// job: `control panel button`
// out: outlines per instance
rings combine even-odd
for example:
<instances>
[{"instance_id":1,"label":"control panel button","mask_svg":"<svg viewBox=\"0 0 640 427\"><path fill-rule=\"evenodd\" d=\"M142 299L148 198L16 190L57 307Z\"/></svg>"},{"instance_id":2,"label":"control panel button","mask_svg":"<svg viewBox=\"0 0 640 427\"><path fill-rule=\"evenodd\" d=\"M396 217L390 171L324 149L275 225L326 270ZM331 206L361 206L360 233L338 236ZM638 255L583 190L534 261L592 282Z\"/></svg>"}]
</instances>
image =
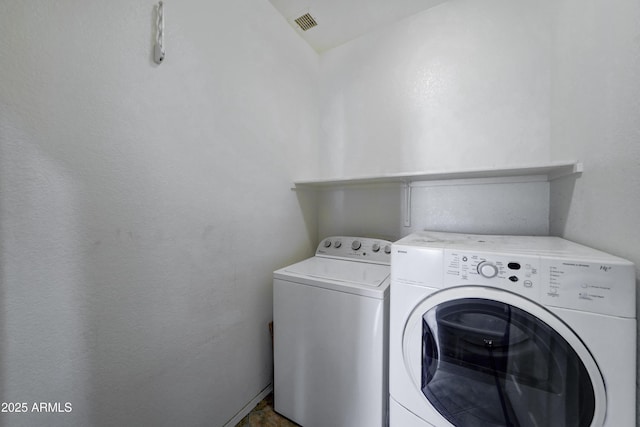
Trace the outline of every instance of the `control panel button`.
<instances>
[{"instance_id":1,"label":"control panel button","mask_svg":"<svg viewBox=\"0 0 640 427\"><path fill-rule=\"evenodd\" d=\"M391 245L385 245L384 250L385 254L390 254L391 252Z\"/></svg>"},{"instance_id":2,"label":"control panel button","mask_svg":"<svg viewBox=\"0 0 640 427\"><path fill-rule=\"evenodd\" d=\"M380 247L379 243L374 243L372 246L372 251L377 253L380 249Z\"/></svg>"},{"instance_id":3,"label":"control panel button","mask_svg":"<svg viewBox=\"0 0 640 427\"><path fill-rule=\"evenodd\" d=\"M498 269L496 265L490 262L484 261L480 263L479 262L477 269L478 273L482 276L486 278L491 278L495 277L498 273Z\"/></svg>"},{"instance_id":4,"label":"control panel button","mask_svg":"<svg viewBox=\"0 0 640 427\"><path fill-rule=\"evenodd\" d=\"M357 240L354 240L351 246L353 250L359 250L361 247L361 242Z\"/></svg>"},{"instance_id":5,"label":"control panel button","mask_svg":"<svg viewBox=\"0 0 640 427\"><path fill-rule=\"evenodd\" d=\"M509 262L508 264L508 268L512 270L519 270L521 267L522 266L518 263L514 262Z\"/></svg>"},{"instance_id":6,"label":"control panel button","mask_svg":"<svg viewBox=\"0 0 640 427\"><path fill-rule=\"evenodd\" d=\"M342 244L340 240L336 240L334 243L334 247L336 248L340 248L342 245Z\"/></svg>"},{"instance_id":7,"label":"control panel button","mask_svg":"<svg viewBox=\"0 0 640 427\"><path fill-rule=\"evenodd\" d=\"M324 246L325 248L329 248L331 245L331 241L329 240L325 240L324 242Z\"/></svg>"},{"instance_id":8,"label":"control panel button","mask_svg":"<svg viewBox=\"0 0 640 427\"><path fill-rule=\"evenodd\" d=\"M525 280L523 284L524 284L524 286L528 288L533 286L533 284L531 280Z\"/></svg>"},{"instance_id":9,"label":"control panel button","mask_svg":"<svg viewBox=\"0 0 640 427\"><path fill-rule=\"evenodd\" d=\"M519 280L517 276L511 276L510 275L509 280L515 283L516 282Z\"/></svg>"}]
</instances>

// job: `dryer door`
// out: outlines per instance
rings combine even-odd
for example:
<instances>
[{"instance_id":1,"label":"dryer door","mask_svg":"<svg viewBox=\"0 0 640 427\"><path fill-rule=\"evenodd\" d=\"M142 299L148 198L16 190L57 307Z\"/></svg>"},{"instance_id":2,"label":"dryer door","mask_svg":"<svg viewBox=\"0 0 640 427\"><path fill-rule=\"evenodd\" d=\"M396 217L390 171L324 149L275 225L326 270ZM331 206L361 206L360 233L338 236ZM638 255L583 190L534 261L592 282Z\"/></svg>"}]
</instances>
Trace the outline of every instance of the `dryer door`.
<instances>
[{"instance_id":1,"label":"dryer door","mask_svg":"<svg viewBox=\"0 0 640 427\"><path fill-rule=\"evenodd\" d=\"M476 286L466 286L447 289L433 294L419 304L408 319L403 338L403 348L405 365L427 404L432 406L442 417L441 423L462 427L516 426L520 427L549 426L584 427L602 425L605 416L606 398L602 376L592 356L582 342L568 326L548 310L518 295L501 290Z\"/></svg>"}]
</instances>

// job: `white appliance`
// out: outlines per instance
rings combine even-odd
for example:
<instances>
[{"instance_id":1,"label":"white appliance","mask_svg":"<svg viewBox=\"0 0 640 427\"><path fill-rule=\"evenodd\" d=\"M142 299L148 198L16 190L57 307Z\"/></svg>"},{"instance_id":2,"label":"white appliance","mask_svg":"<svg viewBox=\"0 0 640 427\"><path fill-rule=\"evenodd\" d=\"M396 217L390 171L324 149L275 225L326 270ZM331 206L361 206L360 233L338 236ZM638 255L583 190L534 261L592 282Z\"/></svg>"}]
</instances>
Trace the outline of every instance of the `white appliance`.
<instances>
[{"instance_id":1,"label":"white appliance","mask_svg":"<svg viewBox=\"0 0 640 427\"><path fill-rule=\"evenodd\" d=\"M377 239L346 237L328 237L320 243L315 256L274 272L274 407L277 412L305 427L324 427L385 426L388 418L388 329L390 257L391 242Z\"/></svg>"},{"instance_id":2,"label":"white appliance","mask_svg":"<svg viewBox=\"0 0 640 427\"><path fill-rule=\"evenodd\" d=\"M496 426L635 427L636 335L635 270L633 264L623 259L556 237L485 236L435 232L424 232L410 235L395 243L392 250L390 342L390 427Z\"/></svg>"}]
</instances>

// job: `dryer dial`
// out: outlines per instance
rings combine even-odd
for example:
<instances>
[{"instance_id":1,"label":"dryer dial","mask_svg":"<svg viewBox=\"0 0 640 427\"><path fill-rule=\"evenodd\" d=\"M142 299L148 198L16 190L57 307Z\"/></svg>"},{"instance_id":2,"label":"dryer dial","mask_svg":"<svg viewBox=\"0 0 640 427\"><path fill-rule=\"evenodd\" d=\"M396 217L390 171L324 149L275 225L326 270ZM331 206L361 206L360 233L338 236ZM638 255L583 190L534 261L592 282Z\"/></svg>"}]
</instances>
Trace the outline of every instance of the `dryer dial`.
<instances>
[{"instance_id":1,"label":"dryer dial","mask_svg":"<svg viewBox=\"0 0 640 427\"><path fill-rule=\"evenodd\" d=\"M361 248L361 242L357 240L354 240L351 246L353 250L357 250Z\"/></svg>"},{"instance_id":2,"label":"dryer dial","mask_svg":"<svg viewBox=\"0 0 640 427\"><path fill-rule=\"evenodd\" d=\"M490 262L486 261L483 261L478 264L477 270L480 275L486 278L491 278L495 277L498 273L498 267L494 264Z\"/></svg>"}]
</instances>

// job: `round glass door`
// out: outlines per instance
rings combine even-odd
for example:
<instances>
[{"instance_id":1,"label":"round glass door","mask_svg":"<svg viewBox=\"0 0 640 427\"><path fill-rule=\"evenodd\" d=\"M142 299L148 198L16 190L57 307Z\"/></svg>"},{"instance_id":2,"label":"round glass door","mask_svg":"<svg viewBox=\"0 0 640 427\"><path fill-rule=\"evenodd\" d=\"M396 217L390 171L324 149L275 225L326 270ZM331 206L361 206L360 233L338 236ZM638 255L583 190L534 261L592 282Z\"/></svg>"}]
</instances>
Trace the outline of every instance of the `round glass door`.
<instances>
[{"instance_id":1,"label":"round glass door","mask_svg":"<svg viewBox=\"0 0 640 427\"><path fill-rule=\"evenodd\" d=\"M586 427L592 425L596 406L594 387L588 370L572 345L552 327L527 311L502 301L479 298L459 298L439 303L422 312L422 338L421 391L437 411L453 425L459 427L538 427L543 426Z\"/></svg>"}]
</instances>

